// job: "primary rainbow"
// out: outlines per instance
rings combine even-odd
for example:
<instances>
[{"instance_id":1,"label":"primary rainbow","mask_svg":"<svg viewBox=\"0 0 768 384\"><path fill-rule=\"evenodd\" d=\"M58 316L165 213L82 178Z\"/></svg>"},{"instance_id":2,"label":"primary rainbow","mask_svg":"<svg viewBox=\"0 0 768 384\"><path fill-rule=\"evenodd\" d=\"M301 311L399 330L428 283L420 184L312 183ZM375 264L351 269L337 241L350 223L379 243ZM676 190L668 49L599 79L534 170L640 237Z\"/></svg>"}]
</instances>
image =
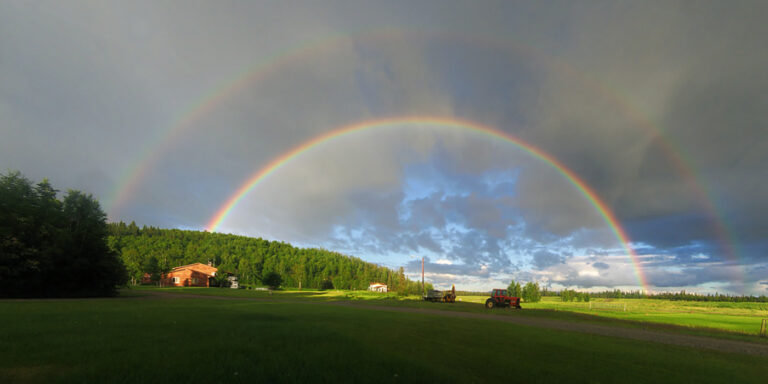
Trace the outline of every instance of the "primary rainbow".
<instances>
[{"instance_id":1,"label":"primary rainbow","mask_svg":"<svg viewBox=\"0 0 768 384\"><path fill-rule=\"evenodd\" d=\"M182 112L173 123L157 132L154 138L148 141L133 163L128 165L117 180L113 189L104 202L110 216L116 216L137 191L161 157L180 136L222 104L247 87L258 81L278 72L289 63L309 61L313 55L337 50L360 41L370 41L408 38L415 32L389 28L377 28L350 35L342 34L310 39L287 49L282 49L226 78ZM710 224L725 254L727 260L738 263L740 259L739 241L734 231L729 225L706 178L696 169L695 164L680 145L657 124L628 102L627 98L607 83L587 75L582 71L535 48L505 37L473 35L468 37L435 31L431 33L420 32L419 35L459 41L473 45L477 44L486 45L491 49L510 50L524 55L546 66L555 72L577 79L583 84L615 105L622 114L638 127L643 129L658 141L662 153L690 188L694 197L711 217ZM741 270L742 280L745 272Z\"/></svg>"},{"instance_id":2,"label":"primary rainbow","mask_svg":"<svg viewBox=\"0 0 768 384\"><path fill-rule=\"evenodd\" d=\"M276 72L289 63L307 61L314 54L339 49L360 40L364 41L395 38L402 39L414 33L390 28L377 28L353 35L333 35L307 40L288 49L280 50L262 60L227 78L184 111L173 124L157 132L154 138L148 141L134 163L130 164L120 176L112 191L104 201L110 215L116 215L137 190L161 156L179 136L220 105L256 81ZM555 71L576 79L616 105L623 115L658 139L663 153L678 174L682 176L711 218L712 228L729 260L738 262L739 258L738 241L734 232L727 224L706 181L695 168L683 149L668 135L629 103L607 84L596 79L588 77L585 73L534 48L507 38L480 36L466 37L441 33L422 33L426 36L456 40L472 45L487 45L491 49L511 50L525 55L541 63Z\"/></svg>"},{"instance_id":3,"label":"primary rainbow","mask_svg":"<svg viewBox=\"0 0 768 384\"><path fill-rule=\"evenodd\" d=\"M577 188L582 195L592 204L607 223L630 257L632 261L637 278L642 287L646 292L650 290L637 255L630 245L630 239L612 211L588 185L572 171L558 160L544 151L505 132L473 122L455 118L449 118L422 116L410 116L371 120L365 121L335 129L307 141L282 154L260 169L238 188L234 194L219 208L208 224L206 230L213 232L217 230L239 202L254 188L261 182L288 162L313 148L337 138L357 132L380 128L400 126L431 126L464 129L480 133L493 138L503 140L514 145L551 166Z\"/></svg>"}]
</instances>

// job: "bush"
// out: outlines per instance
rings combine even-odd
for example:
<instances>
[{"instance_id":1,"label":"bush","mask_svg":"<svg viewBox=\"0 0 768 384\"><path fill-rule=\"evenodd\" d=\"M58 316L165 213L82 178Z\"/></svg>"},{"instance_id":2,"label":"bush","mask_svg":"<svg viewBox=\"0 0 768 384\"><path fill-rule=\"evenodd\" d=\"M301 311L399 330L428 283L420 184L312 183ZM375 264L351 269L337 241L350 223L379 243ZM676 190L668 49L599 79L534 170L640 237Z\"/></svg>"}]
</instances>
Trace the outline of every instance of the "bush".
<instances>
[{"instance_id":1,"label":"bush","mask_svg":"<svg viewBox=\"0 0 768 384\"><path fill-rule=\"evenodd\" d=\"M267 272L262 278L262 283L269 287L269 288L273 290L278 288L282 283L282 277L278 273L274 272Z\"/></svg>"},{"instance_id":2,"label":"bush","mask_svg":"<svg viewBox=\"0 0 768 384\"><path fill-rule=\"evenodd\" d=\"M321 290L325 290L334 289L334 287L332 281L328 279L321 281L319 289Z\"/></svg>"}]
</instances>

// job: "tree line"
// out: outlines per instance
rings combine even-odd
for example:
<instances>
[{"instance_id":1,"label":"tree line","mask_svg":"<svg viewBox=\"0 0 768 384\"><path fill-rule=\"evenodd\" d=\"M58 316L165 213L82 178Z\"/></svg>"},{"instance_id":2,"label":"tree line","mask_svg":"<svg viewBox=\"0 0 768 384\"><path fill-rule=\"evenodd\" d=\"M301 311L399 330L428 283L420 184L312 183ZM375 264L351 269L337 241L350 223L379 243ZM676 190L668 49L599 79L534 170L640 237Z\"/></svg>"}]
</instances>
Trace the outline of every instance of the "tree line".
<instances>
[{"instance_id":1,"label":"tree line","mask_svg":"<svg viewBox=\"0 0 768 384\"><path fill-rule=\"evenodd\" d=\"M751 295L730 295L717 292L713 294L709 293L705 294L687 292L684 290L677 292L646 293L641 291L623 291L616 289L614 290L608 290L600 292L590 293L593 297L600 298L641 298L665 300L678 301L698 301L721 302L768 302L768 297L764 295L757 296Z\"/></svg>"},{"instance_id":2,"label":"tree line","mask_svg":"<svg viewBox=\"0 0 768 384\"><path fill-rule=\"evenodd\" d=\"M127 276L120 258L107 244L106 216L99 204L91 195L75 190L68 190L60 200L57 191L46 179L35 184L17 171L10 171L0 176L0 297L47 297L110 296L116 294L117 287L124 284Z\"/></svg>"},{"instance_id":3,"label":"tree line","mask_svg":"<svg viewBox=\"0 0 768 384\"><path fill-rule=\"evenodd\" d=\"M551 296L560 297L562 301L589 301L590 298L600 298L619 299L623 298L640 299L651 299L677 301L697 301L720 302L768 302L768 297L764 295L757 296L751 295L731 295L719 293L710 293L704 294L687 292L684 290L677 292L668 292L648 293L640 290L624 291L618 289L595 292L582 292L571 289L565 289L558 291L550 290L543 288L541 292L543 296Z\"/></svg>"},{"instance_id":4,"label":"tree line","mask_svg":"<svg viewBox=\"0 0 768 384\"><path fill-rule=\"evenodd\" d=\"M241 285L269 285L263 281L268 274L275 273L281 277L282 286L318 289L345 289L360 290L367 289L371 282L380 282L388 285L389 290L405 294L422 294L421 283L407 278L402 267L395 271L354 257L323 249L295 247L287 243L236 235L174 229L164 229L120 222L108 224L109 235L108 243L111 248L119 253L126 267L132 284L138 284L145 273L152 273L152 266L156 264L158 273L163 274L178 266L197 262L204 263L212 262L220 271L236 274Z\"/></svg>"}]
</instances>

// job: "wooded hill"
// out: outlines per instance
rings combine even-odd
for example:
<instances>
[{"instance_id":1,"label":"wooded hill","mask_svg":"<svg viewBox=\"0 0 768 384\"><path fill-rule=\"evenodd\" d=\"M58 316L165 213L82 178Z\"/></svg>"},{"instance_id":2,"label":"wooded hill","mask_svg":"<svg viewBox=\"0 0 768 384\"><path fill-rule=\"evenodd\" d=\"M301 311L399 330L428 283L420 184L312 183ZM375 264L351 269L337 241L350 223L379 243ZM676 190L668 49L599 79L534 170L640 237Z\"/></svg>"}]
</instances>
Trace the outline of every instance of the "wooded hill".
<instances>
[{"instance_id":1,"label":"wooded hill","mask_svg":"<svg viewBox=\"0 0 768 384\"><path fill-rule=\"evenodd\" d=\"M108 245L120 254L133 284L137 283L145 273L149 273L152 264L159 265L161 271L166 272L177 266L198 262L203 263L212 262L219 270L236 274L241 284L261 285L261 277L270 272L281 274L284 287L330 288L329 281L335 289L367 289L371 282L379 282L387 284L390 290L404 293L421 294L421 284L405 278L403 267L396 271L357 258L326 250L297 248L287 243L235 235L184 230L149 227L139 227L133 223L127 225L122 222L109 224ZM432 289L431 284L427 284L427 289Z\"/></svg>"}]
</instances>

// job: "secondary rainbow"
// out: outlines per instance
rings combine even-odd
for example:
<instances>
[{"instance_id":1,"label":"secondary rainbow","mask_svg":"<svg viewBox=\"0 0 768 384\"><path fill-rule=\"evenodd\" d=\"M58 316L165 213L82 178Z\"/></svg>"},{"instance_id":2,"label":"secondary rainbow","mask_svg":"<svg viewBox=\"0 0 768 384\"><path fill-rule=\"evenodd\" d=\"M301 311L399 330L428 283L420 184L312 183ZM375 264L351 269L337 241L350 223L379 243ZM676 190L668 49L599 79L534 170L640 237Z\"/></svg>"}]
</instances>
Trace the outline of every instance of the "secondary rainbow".
<instances>
[{"instance_id":1,"label":"secondary rainbow","mask_svg":"<svg viewBox=\"0 0 768 384\"><path fill-rule=\"evenodd\" d=\"M353 35L333 35L309 40L288 49L281 50L273 54L220 83L182 113L171 126L159 131L144 147L136 161L125 169L105 203L111 216L117 213L134 194L161 156L183 132L249 85L277 71L286 64L296 61L308 60L313 54L341 48L358 41L400 39L406 38L415 33L389 28L377 28ZM677 172L685 179L703 208L710 214L713 231L730 261L739 261L738 241L733 230L728 226L704 179L695 169L692 162L682 149L659 127L654 124L605 83L589 77L585 73L534 48L506 38L483 36L465 36L440 33L422 33L418 35L461 41L473 45L486 45L493 49L511 50L525 55L541 63L555 71L577 79L583 84L611 100L626 117L658 139L664 154Z\"/></svg>"},{"instance_id":2,"label":"secondary rainbow","mask_svg":"<svg viewBox=\"0 0 768 384\"><path fill-rule=\"evenodd\" d=\"M242 199L260 183L283 166L307 151L333 140L353 133L390 127L412 126L416 128L425 126L463 129L480 133L495 139L499 139L512 144L536 158L541 160L552 167L563 176L593 205L609 226L616 237L621 243L626 252L632 261L636 275L640 284L645 291L650 291L639 258L631 246L629 237L612 211L600 198L590 186L571 170L551 155L536 147L514 136L494 128L461 119L423 116L411 116L372 120L365 121L335 129L307 141L297 146L274 159L255 173L232 194L230 198L218 209L213 217L209 222L206 229L212 232L216 231Z\"/></svg>"}]
</instances>

